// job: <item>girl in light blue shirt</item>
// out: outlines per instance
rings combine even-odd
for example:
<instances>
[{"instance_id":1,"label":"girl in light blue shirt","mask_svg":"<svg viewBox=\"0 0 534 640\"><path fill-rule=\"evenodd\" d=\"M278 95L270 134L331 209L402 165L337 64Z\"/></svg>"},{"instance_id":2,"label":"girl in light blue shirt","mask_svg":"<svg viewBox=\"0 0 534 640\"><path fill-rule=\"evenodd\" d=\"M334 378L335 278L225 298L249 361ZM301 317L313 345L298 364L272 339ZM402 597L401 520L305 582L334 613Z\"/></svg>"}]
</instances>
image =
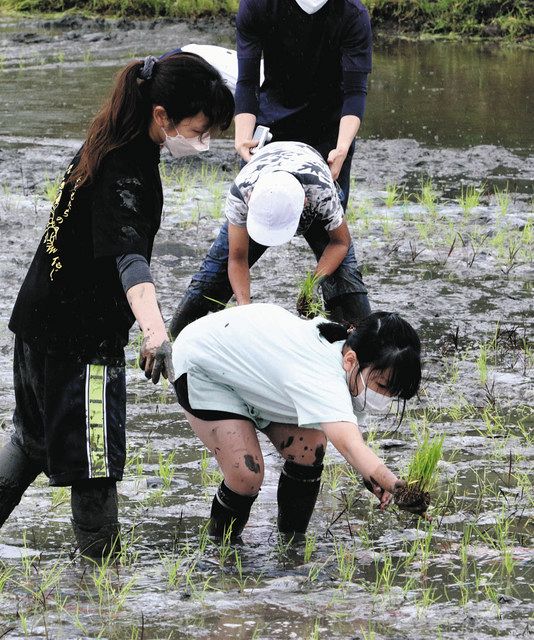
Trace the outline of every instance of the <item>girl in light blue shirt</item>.
<instances>
[{"instance_id":1,"label":"girl in light blue shirt","mask_svg":"<svg viewBox=\"0 0 534 640\"><path fill-rule=\"evenodd\" d=\"M285 461L278 486L278 528L285 533L304 533L311 517L319 489L325 451L328 440L362 476L367 487L376 495L383 510L404 485L364 443L353 411L389 412L394 401L400 402L402 412L406 401L417 393L421 377L420 342L415 330L397 314L381 312L371 314L349 333L343 326L320 319L304 320L273 304L252 304L227 309L195 321L181 332L173 346L174 383L179 401L194 432L216 458L224 478L214 498L211 513L211 534L222 537L231 525L233 538L241 534L262 484L265 465L255 429L265 432ZM419 505L408 505L410 511L419 512Z\"/></svg>"}]
</instances>

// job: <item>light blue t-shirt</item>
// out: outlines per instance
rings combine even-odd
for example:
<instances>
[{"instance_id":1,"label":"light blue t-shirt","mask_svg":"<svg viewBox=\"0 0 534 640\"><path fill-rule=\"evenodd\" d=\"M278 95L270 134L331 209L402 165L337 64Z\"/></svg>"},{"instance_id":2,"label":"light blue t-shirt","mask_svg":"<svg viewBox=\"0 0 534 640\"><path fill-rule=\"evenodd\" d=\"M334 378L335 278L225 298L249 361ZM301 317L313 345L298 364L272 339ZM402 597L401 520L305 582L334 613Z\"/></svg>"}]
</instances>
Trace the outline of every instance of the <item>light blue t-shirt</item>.
<instances>
[{"instance_id":1,"label":"light blue t-shirt","mask_svg":"<svg viewBox=\"0 0 534 640\"><path fill-rule=\"evenodd\" d=\"M295 424L303 427L320 428L320 423L342 421L356 423L345 373L342 367L342 341L330 343L320 335L317 325L325 319L304 320L273 304L253 304L226 309L204 317L187 326L179 335L173 346L173 361L176 378L188 373L189 401L193 409L226 411L250 417L260 429L272 422Z\"/></svg>"}]
</instances>

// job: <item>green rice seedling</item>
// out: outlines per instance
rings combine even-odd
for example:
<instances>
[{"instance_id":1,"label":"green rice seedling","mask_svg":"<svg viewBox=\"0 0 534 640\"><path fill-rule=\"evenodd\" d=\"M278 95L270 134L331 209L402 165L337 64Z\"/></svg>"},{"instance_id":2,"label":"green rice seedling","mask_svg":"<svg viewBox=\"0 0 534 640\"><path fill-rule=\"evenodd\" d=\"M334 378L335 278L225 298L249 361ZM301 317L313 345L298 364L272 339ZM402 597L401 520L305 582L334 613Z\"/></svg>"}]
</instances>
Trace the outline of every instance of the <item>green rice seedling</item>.
<instances>
[{"instance_id":1,"label":"green rice seedling","mask_svg":"<svg viewBox=\"0 0 534 640\"><path fill-rule=\"evenodd\" d=\"M93 55L91 51L90 50L86 50L83 55L83 60L85 64L87 64L91 62L93 58Z\"/></svg>"},{"instance_id":2,"label":"green rice seedling","mask_svg":"<svg viewBox=\"0 0 534 640\"><path fill-rule=\"evenodd\" d=\"M52 489L51 498L52 510L59 506L66 503L70 500L70 487L56 487Z\"/></svg>"},{"instance_id":3,"label":"green rice seedling","mask_svg":"<svg viewBox=\"0 0 534 640\"><path fill-rule=\"evenodd\" d=\"M233 581L236 583L241 594L243 594L247 588L253 587L257 586L261 579L262 573L258 576L245 576L243 568L241 555L239 554L238 549L234 550L235 567L237 575L233 577Z\"/></svg>"},{"instance_id":4,"label":"green rice seedling","mask_svg":"<svg viewBox=\"0 0 534 640\"><path fill-rule=\"evenodd\" d=\"M310 567L307 578L308 582L312 583L316 582L319 578L321 572L324 568L324 564L317 563L313 563Z\"/></svg>"},{"instance_id":5,"label":"green rice seedling","mask_svg":"<svg viewBox=\"0 0 534 640\"><path fill-rule=\"evenodd\" d=\"M100 616L106 615L106 613L117 613L122 609L127 598L137 581L137 574L132 575L126 582L122 581L121 576L114 565L116 555L112 552L105 557L101 561L87 560L92 563L92 570L89 576L92 582L92 586L96 588L96 599L90 588L85 590L90 600L98 604Z\"/></svg>"},{"instance_id":6,"label":"green rice seedling","mask_svg":"<svg viewBox=\"0 0 534 640\"><path fill-rule=\"evenodd\" d=\"M385 239L389 241L392 237L393 227L393 223L387 214L382 217L382 231Z\"/></svg>"},{"instance_id":7,"label":"green rice seedling","mask_svg":"<svg viewBox=\"0 0 534 640\"><path fill-rule=\"evenodd\" d=\"M354 552L346 547L346 545L342 542L334 541L334 548L337 566L338 577L342 585L347 583L352 582L357 566L357 561Z\"/></svg>"},{"instance_id":8,"label":"green rice seedling","mask_svg":"<svg viewBox=\"0 0 534 640\"><path fill-rule=\"evenodd\" d=\"M323 301L316 293L318 284L322 278L322 276L313 272L309 271L299 285L299 292L297 304L297 310L300 316L307 318L313 318L317 316L326 317Z\"/></svg>"},{"instance_id":9,"label":"green rice seedling","mask_svg":"<svg viewBox=\"0 0 534 640\"><path fill-rule=\"evenodd\" d=\"M331 463L324 466L322 477L322 484L328 486L332 492L336 491L340 487L342 479L344 475L343 465L338 463Z\"/></svg>"},{"instance_id":10,"label":"green rice seedling","mask_svg":"<svg viewBox=\"0 0 534 640\"><path fill-rule=\"evenodd\" d=\"M416 198L420 205L434 218L437 216L437 195L430 177L421 179L420 188L420 194L417 194Z\"/></svg>"},{"instance_id":11,"label":"green rice seedling","mask_svg":"<svg viewBox=\"0 0 534 640\"><path fill-rule=\"evenodd\" d=\"M56 60L59 64L63 64L65 60L65 53L64 51L60 51L55 54L55 58Z\"/></svg>"},{"instance_id":12,"label":"green rice seedling","mask_svg":"<svg viewBox=\"0 0 534 640\"><path fill-rule=\"evenodd\" d=\"M375 558L374 562L375 570L375 581L371 586L371 591L374 595L385 594L389 593L393 585L395 574L392 557L389 552L385 552L379 557Z\"/></svg>"},{"instance_id":13,"label":"green rice seedling","mask_svg":"<svg viewBox=\"0 0 534 640\"><path fill-rule=\"evenodd\" d=\"M175 473L175 471L173 467L176 453L175 451L171 451L166 457L163 453L159 453L158 460L158 468L156 472L158 476L162 479L163 485L164 488L168 489L170 486Z\"/></svg>"},{"instance_id":14,"label":"green rice seedling","mask_svg":"<svg viewBox=\"0 0 534 640\"><path fill-rule=\"evenodd\" d=\"M229 527L225 528L224 534L220 541L218 542L217 547L219 558L219 564L221 569L223 569L227 561L232 554L233 550L231 543L232 539L232 532L234 520L232 520Z\"/></svg>"},{"instance_id":15,"label":"green rice seedling","mask_svg":"<svg viewBox=\"0 0 534 640\"><path fill-rule=\"evenodd\" d=\"M45 177L43 188L44 194L51 204L55 203L59 190L59 186L62 180L62 176L58 176L51 180L47 174Z\"/></svg>"},{"instance_id":16,"label":"green rice seedling","mask_svg":"<svg viewBox=\"0 0 534 640\"><path fill-rule=\"evenodd\" d=\"M317 541L316 534L312 533L306 533L305 539L304 558L304 564L310 562L312 556L316 550L317 546Z\"/></svg>"},{"instance_id":17,"label":"green rice seedling","mask_svg":"<svg viewBox=\"0 0 534 640\"><path fill-rule=\"evenodd\" d=\"M202 486L206 487L217 486L222 482L223 476L219 469L210 469L211 456L207 450L203 448L201 455L200 464L201 480Z\"/></svg>"},{"instance_id":18,"label":"green rice seedling","mask_svg":"<svg viewBox=\"0 0 534 640\"><path fill-rule=\"evenodd\" d=\"M313 628L311 633L309 636L309 640L320 640L320 621L317 617L317 619L315 619Z\"/></svg>"},{"instance_id":19,"label":"green rice seedling","mask_svg":"<svg viewBox=\"0 0 534 640\"><path fill-rule=\"evenodd\" d=\"M488 352L489 350L487 344L481 344L480 346L479 353L477 359L477 370L478 368L480 382L484 385L487 383L488 377L488 367L487 369Z\"/></svg>"},{"instance_id":20,"label":"green rice seedling","mask_svg":"<svg viewBox=\"0 0 534 640\"><path fill-rule=\"evenodd\" d=\"M511 202L510 194L508 190L508 186L501 190L497 187L494 188L494 195L498 210L498 215L502 221L502 219L506 218Z\"/></svg>"},{"instance_id":21,"label":"green rice seedling","mask_svg":"<svg viewBox=\"0 0 534 640\"><path fill-rule=\"evenodd\" d=\"M0 594L4 591L6 586L11 579L15 572L14 568L10 567L6 565L0 561Z\"/></svg>"},{"instance_id":22,"label":"green rice seedling","mask_svg":"<svg viewBox=\"0 0 534 640\"><path fill-rule=\"evenodd\" d=\"M403 189L399 187L397 183L393 182L394 183L387 183L386 188L386 196L384 199L385 206L388 208L391 208L399 203L402 199Z\"/></svg>"},{"instance_id":23,"label":"green rice seedling","mask_svg":"<svg viewBox=\"0 0 534 640\"><path fill-rule=\"evenodd\" d=\"M371 624L370 621L367 629L360 629L362 640L376 640L376 634Z\"/></svg>"},{"instance_id":24,"label":"green rice seedling","mask_svg":"<svg viewBox=\"0 0 534 640\"><path fill-rule=\"evenodd\" d=\"M507 427L503 416L494 408L488 405L482 410L482 417L484 424L484 430L478 429L479 434L491 438L501 438L507 434Z\"/></svg>"},{"instance_id":25,"label":"green rice seedling","mask_svg":"<svg viewBox=\"0 0 534 640\"><path fill-rule=\"evenodd\" d=\"M416 602L417 615L420 617L426 614L426 610L433 604L438 600L437 591L435 587L429 586L430 587L425 587L421 590L420 595Z\"/></svg>"},{"instance_id":26,"label":"green rice seedling","mask_svg":"<svg viewBox=\"0 0 534 640\"><path fill-rule=\"evenodd\" d=\"M406 487L395 495L395 501L398 506L402 507L403 504L412 504L419 500L427 507L430 503L430 493L437 481L437 466L442 454L444 436L436 436L432 439L427 430L419 443L413 456L408 465L405 475Z\"/></svg>"},{"instance_id":27,"label":"green rice seedling","mask_svg":"<svg viewBox=\"0 0 534 640\"><path fill-rule=\"evenodd\" d=\"M467 187L462 187L458 202L463 212L465 218L468 218L474 208L480 205L480 198L484 190L484 186L480 187L477 187L473 185L468 185Z\"/></svg>"},{"instance_id":28,"label":"green rice seedling","mask_svg":"<svg viewBox=\"0 0 534 640\"><path fill-rule=\"evenodd\" d=\"M224 199L224 190L222 184L216 184L213 188L211 192L213 199L210 213L212 217L216 220L220 219L223 213L225 197Z\"/></svg>"}]
</instances>

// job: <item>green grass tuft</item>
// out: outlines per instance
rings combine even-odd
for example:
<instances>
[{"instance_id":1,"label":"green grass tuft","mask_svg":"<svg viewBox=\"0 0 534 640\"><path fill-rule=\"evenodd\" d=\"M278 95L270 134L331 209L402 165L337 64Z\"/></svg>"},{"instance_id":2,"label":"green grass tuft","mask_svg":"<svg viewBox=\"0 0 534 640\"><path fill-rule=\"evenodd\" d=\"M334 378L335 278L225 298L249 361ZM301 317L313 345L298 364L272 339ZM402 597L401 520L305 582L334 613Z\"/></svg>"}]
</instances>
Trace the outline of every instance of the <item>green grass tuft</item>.
<instances>
[{"instance_id":1,"label":"green grass tuft","mask_svg":"<svg viewBox=\"0 0 534 640\"><path fill-rule=\"evenodd\" d=\"M423 439L419 444L408 466L405 479L409 488L416 488L423 492L428 492L433 488L437 480L437 466L442 454L442 449L444 440L444 436L437 436L431 439L427 432Z\"/></svg>"}]
</instances>

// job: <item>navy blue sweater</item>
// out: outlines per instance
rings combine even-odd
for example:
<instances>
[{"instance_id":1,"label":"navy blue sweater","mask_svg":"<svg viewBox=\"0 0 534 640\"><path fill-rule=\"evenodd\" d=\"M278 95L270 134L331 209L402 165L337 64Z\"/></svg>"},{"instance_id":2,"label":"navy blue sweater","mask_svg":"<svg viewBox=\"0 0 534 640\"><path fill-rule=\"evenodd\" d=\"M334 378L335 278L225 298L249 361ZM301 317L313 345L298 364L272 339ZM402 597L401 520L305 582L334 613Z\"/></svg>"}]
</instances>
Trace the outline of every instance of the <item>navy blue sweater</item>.
<instances>
[{"instance_id":1,"label":"navy blue sweater","mask_svg":"<svg viewBox=\"0 0 534 640\"><path fill-rule=\"evenodd\" d=\"M294 0L241 0L237 17L237 43L239 71L236 93L236 113L251 113L256 115L258 123L271 127L276 139L288 139L319 142L337 133L340 118L345 115L356 115L362 120L367 89L367 74L371 71L372 41L371 25L367 11L359 0L330 0L317 12L311 15L303 11ZM264 57L265 81L259 88L259 66L262 53Z\"/></svg>"}]
</instances>

